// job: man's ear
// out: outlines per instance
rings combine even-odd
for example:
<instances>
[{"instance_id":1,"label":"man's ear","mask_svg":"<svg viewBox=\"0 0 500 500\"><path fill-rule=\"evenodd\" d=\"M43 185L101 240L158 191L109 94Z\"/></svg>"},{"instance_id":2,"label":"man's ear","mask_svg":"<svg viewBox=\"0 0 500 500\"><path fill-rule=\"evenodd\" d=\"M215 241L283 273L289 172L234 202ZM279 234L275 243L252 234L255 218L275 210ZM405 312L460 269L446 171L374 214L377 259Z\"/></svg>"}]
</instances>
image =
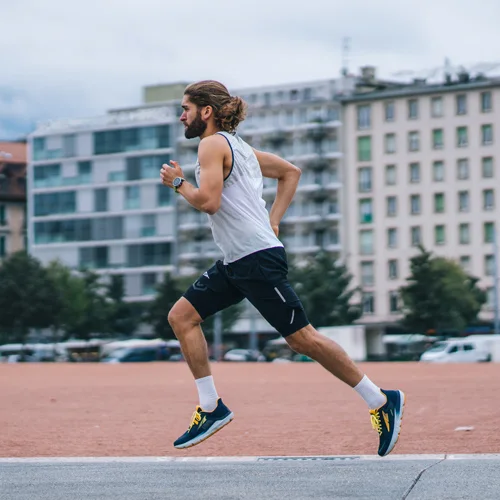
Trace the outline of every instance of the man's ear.
<instances>
[{"instance_id":1,"label":"man's ear","mask_svg":"<svg viewBox=\"0 0 500 500\"><path fill-rule=\"evenodd\" d=\"M213 110L212 106L205 106L202 111L201 114L201 115L204 120L208 120L213 114Z\"/></svg>"}]
</instances>

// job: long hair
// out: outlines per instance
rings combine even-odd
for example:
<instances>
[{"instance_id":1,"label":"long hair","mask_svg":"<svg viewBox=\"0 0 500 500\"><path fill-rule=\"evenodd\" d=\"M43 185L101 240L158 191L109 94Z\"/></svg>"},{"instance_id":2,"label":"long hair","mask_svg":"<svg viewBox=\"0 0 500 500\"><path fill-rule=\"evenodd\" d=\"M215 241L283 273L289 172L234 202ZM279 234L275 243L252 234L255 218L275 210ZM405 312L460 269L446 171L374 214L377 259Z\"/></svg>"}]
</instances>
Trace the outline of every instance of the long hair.
<instances>
[{"instance_id":1,"label":"long hair","mask_svg":"<svg viewBox=\"0 0 500 500\"><path fill-rule=\"evenodd\" d=\"M215 124L222 130L234 134L240 122L245 119L247 110L247 105L245 101L237 96L231 96L228 90L222 83L211 80L205 80L190 85L185 89L184 94L188 96L190 101L199 107L207 106L211 106L214 111Z\"/></svg>"}]
</instances>

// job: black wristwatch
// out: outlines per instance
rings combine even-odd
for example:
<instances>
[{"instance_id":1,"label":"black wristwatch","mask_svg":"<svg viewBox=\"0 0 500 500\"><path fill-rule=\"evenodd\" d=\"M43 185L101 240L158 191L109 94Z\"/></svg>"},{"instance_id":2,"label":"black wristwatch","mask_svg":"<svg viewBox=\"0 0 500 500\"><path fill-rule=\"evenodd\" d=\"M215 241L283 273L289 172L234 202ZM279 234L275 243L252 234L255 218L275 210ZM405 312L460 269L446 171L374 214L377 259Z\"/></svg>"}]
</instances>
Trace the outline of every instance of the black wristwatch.
<instances>
[{"instance_id":1,"label":"black wristwatch","mask_svg":"<svg viewBox=\"0 0 500 500\"><path fill-rule=\"evenodd\" d=\"M175 177L172 183L175 192L178 193L178 187L179 189L185 180L185 179L181 177Z\"/></svg>"}]
</instances>

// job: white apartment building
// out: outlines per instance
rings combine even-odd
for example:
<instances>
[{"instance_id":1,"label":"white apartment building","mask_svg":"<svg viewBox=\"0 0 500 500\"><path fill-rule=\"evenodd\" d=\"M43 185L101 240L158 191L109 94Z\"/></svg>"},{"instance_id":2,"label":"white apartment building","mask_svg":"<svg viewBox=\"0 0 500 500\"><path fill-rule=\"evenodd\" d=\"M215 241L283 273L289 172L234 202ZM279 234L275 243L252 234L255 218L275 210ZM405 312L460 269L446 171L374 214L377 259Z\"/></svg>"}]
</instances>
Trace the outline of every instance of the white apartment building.
<instances>
[{"instance_id":1,"label":"white apartment building","mask_svg":"<svg viewBox=\"0 0 500 500\"><path fill-rule=\"evenodd\" d=\"M175 110L170 106L114 111L101 118L76 120L56 120L40 125L29 138L28 199L28 237L30 253L46 264L55 258L73 269L84 267L91 268L102 274L118 273L124 276L126 294L132 300L146 300L154 294L154 286L168 270L174 269L176 232L174 199L171 191L160 184L159 175L161 164L169 161L174 151L175 143L173 123L177 121Z\"/></svg>"},{"instance_id":2,"label":"white apartment building","mask_svg":"<svg viewBox=\"0 0 500 500\"><path fill-rule=\"evenodd\" d=\"M456 259L470 273L480 278L480 285L488 290L488 304L481 315L484 320L491 320L493 316L493 229L500 219L500 79L480 77L472 78L463 73L458 80L434 85L419 81L409 85L357 94L345 100L344 118L345 144L344 211L346 251L346 262L363 292L364 323L389 324L400 318L398 290L404 284L409 273L409 259L414 256L420 243L436 254Z\"/></svg>"}]
</instances>

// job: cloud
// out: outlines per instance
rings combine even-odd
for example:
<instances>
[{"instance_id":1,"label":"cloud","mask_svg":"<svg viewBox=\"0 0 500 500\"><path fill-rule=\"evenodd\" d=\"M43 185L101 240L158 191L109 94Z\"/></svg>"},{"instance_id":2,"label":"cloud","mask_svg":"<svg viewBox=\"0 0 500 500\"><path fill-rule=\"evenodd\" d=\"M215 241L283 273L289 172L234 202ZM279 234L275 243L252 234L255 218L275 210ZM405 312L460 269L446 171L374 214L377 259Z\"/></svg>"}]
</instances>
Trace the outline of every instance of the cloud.
<instances>
[{"instance_id":1,"label":"cloud","mask_svg":"<svg viewBox=\"0 0 500 500\"><path fill-rule=\"evenodd\" d=\"M3 4L0 34L0 65L3 90L0 96L0 125L6 130L6 123L25 123L28 128L33 121L61 117L81 117L102 114L108 109L140 104L141 87L148 84L215 78L234 88L337 77L342 63L341 42L344 35L351 38L349 60L351 71L365 64L374 64L385 77L401 69L417 70L442 64L446 55L455 63L471 63L477 60L495 60L500 38L495 19L500 19L500 3L489 0L407 0L403 2L394 0L335 2L313 0L300 4L263 0L240 2L225 0L174 2L155 0L128 2L113 0L88 0L84 2L19 0ZM15 111L7 120L1 113L6 106ZM14 108L6 95L10 92L18 95Z\"/></svg>"}]
</instances>

